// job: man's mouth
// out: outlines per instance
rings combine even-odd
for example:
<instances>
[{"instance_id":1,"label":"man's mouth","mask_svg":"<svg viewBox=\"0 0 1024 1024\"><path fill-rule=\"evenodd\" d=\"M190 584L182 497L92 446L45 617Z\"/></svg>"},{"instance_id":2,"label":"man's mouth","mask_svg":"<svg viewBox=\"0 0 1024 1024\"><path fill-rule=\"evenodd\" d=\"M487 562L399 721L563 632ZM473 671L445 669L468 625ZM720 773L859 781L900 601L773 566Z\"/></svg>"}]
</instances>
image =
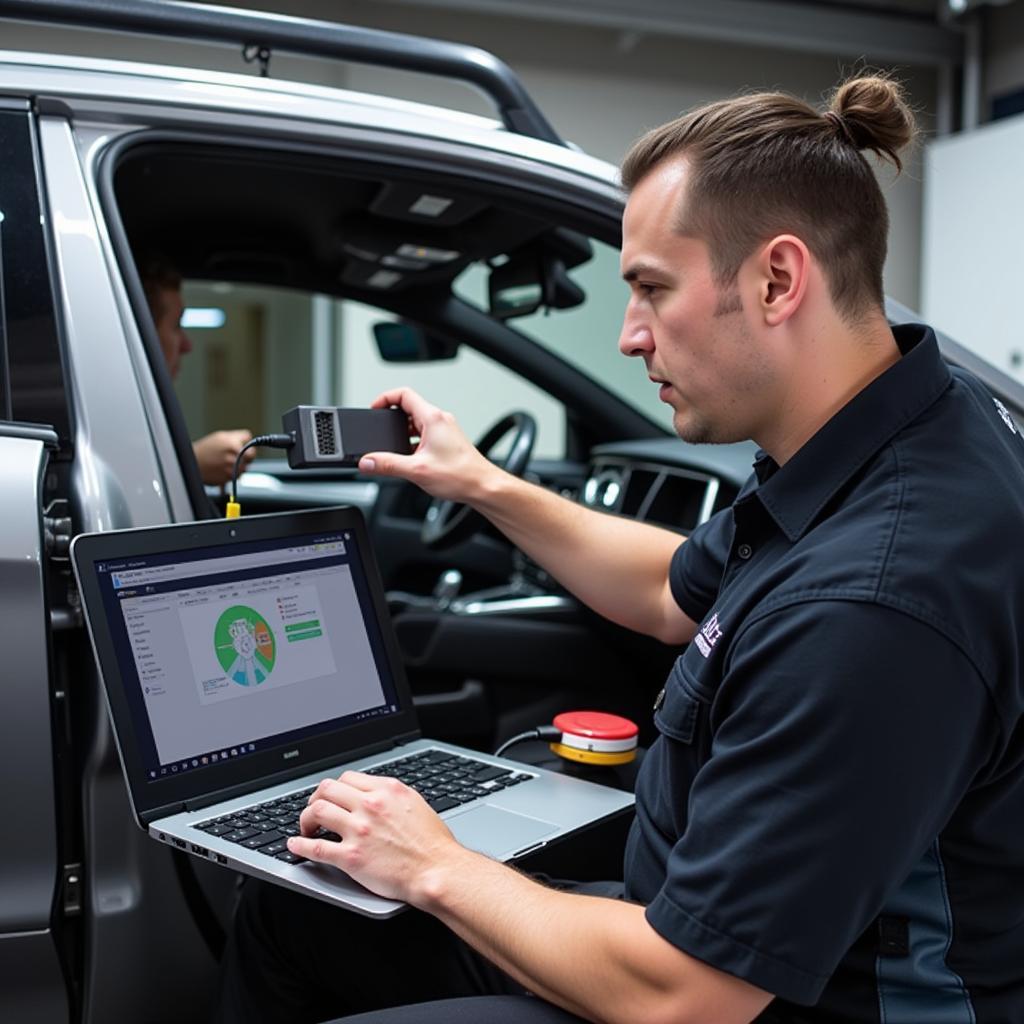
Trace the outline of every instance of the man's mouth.
<instances>
[{"instance_id":1,"label":"man's mouth","mask_svg":"<svg viewBox=\"0 0 1024 1024\"><path fill-rule=\"evenodd\" d=\"M668 402L668 396L672 389L672 385L667 381L662 378L653 375L649 375L649 379L655 384L659 386L658 396L660 401Z\"/></svg>"}]
</instances>

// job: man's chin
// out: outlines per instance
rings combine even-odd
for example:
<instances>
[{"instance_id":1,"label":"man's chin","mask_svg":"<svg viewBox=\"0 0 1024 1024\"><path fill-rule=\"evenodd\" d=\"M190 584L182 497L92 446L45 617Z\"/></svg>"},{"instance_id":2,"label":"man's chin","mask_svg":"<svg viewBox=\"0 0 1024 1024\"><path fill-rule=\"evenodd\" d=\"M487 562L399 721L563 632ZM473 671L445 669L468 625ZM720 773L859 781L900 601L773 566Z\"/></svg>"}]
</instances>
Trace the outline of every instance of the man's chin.
<instances>
[{"instance_id":1,"label":"man's chin","mask_svg":"<svg viewBox=\"0 0 1024 1024\"><path fill-rule=\"evenodd\" d=\"M677 413L673 419L673 425L677 434L684 442L692 444L727 444L742 440L742 437L734 436L729 432L716 427L705 421Z\"/></svg>"}]
</instances>

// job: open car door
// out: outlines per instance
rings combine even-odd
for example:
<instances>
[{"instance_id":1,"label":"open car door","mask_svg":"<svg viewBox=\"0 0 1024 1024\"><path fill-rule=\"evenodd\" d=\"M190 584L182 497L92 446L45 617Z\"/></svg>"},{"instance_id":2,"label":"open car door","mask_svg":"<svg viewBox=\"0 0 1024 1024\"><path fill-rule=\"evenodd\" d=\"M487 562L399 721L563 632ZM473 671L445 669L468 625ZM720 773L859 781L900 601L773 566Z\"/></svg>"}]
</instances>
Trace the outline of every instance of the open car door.
<instances>
[{"instance_id":1,"label":"open car door","mask_svg":"<svg viewBox=\"0 0 1024 1024\"><path fill-rule=\"evenodd\" d=\"M0 422L0 487L3 528L0 532L0 630L3 665L0 693L0 777L6 780L4 844L0 844L0 991L4 991L4 1007L11 1020L31 1019L42 1024L64 1024L69 1018L69 999L62 971L56 920L76 911L80 881L73 866L59 864L52 711L54 696L51 680L50 614L46 591L48 550L61 543L44 522L43 483L51 449L56 448L57 435L46 428Z\"/></svg>"}]
</instances>

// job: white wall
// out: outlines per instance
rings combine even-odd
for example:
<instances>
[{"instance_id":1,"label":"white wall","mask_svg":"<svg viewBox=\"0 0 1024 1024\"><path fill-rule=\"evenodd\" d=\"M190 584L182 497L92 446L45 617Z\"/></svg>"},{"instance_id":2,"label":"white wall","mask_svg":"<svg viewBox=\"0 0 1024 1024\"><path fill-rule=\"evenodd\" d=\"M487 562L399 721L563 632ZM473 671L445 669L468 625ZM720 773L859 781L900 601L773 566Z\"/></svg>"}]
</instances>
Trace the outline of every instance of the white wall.
<instances>
[{"instance_id":1,"label":"white wall","mask_svg":"<svg viewBox=\"0 0 1024 1024\"><path fill-rule=\"evenodd\" d=\"M940 140L930 147L927 163L926 215L923 311L926 319L1006 372L1024 381L1024 336L1020 316L1021 275L1024 270L1024 188L1020 187L1024 160L1024 115L989 124L973 132Z\"/></svg>"}]
</instances>

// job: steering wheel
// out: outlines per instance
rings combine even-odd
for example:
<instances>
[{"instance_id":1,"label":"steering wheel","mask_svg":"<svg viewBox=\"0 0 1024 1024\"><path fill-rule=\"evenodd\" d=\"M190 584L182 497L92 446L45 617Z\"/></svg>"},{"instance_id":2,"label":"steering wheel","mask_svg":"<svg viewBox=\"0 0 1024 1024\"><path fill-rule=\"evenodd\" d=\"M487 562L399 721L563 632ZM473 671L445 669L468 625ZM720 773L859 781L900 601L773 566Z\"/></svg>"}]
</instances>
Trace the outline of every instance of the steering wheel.
<instances>
[{"instance_id":1,"label":"steering wheel","mask_svg":"<svg viewBox=\"0 0 1024 1024\"><path fill-rule=\"evenodd\" d=\"M431 502L424 519L420 538L425 546L437 550L452 546L468 538L484 525L485 519L467 504L436 498ZM506 471L516 476L522 476L526 469L535 443L537 428L535 417L524 411L513 411L501 418L486 431L475 447L486 457L509 432L513 434L508 455L499 464Z\"/></svg>"}]
</instances>

